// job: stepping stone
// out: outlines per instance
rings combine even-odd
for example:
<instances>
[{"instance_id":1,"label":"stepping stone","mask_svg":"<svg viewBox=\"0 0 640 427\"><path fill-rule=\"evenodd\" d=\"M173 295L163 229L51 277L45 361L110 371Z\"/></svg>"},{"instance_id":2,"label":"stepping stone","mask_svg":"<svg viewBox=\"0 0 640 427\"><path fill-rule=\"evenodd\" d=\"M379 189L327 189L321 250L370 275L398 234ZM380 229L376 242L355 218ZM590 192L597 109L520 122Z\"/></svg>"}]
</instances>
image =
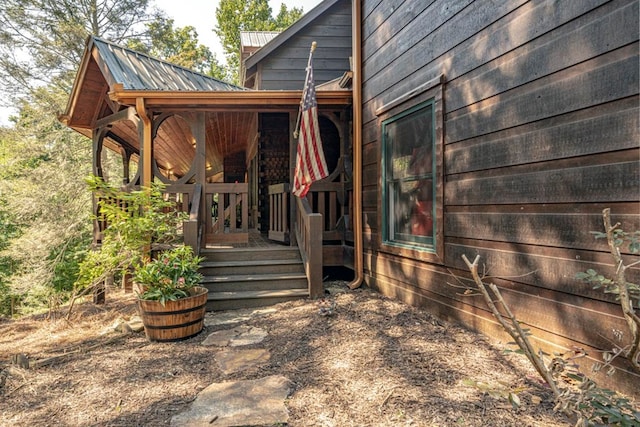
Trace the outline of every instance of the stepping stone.
<instances>
[{"instance_id":1,"label":"stepping stone","mask_svg":"<svg viewBox=\"0 0 640 427\"><path fill-rule=\"evenodd\" d=\"M217 331L209 335L202 343L202 345L224 347L229 346L233 347L254 344L261 342L268 334L262 329L243 325L235 328Z\"/></svg>"},{"instance_id":2,"label":"stepping stone","mask_svg":"<svg viewBox=\"0 0 640 427\"><path fill-rule=\"evenodd\" d=\"M227 375L255 367L265 363L270 359L270 352L265 349L248 349L246 350L222 350L215 355L215 359L218 364L225 375Z\"/></svg>"},{"instance_id":3,"label":"stepping stone","mask_svg":"<svg viewBox=\"0 0 640 427\"><path fill-rule=\"evenodd\" d=\"M262 379L212 384L199 393L197 397L186 411L176 415L171 420L171 426L178 427L220 427L287 424L289 414L285 405L285 400L293 390L293 384L286 378L282 376L270 376Z\"/></svg>"},{"instance_id":4,"label":"stepping stone","mask_svg":"<svg viewBox=\"0 0 640 427\"><path fill-rule=\"evenodd\" d=\"M205 326L214 326L238 323L249 320L255 317L262 316L269 314L276 313L278 309L272 308L265 308L253 309L249 308L247 309L242 309L217 312L208 312L204 319Z\"/></svg>"}]
</instances>

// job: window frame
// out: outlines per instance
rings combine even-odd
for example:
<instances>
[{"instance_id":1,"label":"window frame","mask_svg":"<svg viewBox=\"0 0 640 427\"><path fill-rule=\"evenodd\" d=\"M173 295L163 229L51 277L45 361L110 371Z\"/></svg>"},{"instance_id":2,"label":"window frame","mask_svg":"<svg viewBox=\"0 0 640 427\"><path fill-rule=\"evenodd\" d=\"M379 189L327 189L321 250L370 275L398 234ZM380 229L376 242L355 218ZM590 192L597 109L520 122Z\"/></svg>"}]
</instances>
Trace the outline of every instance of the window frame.
<instances>
[{"instance_id":1,"label":"window frame","mask_svg":"<svg viewBox=\"0 0 640 427\"><path fill-rule=\"evenodd\" d=\"M443 189L444 185L443 162L444 141L443 128L443 89L444 77L440 76L395 99L376 110L380 145L379 152L379 171L380 183L378 195L378 246L380 251L415 259L442 264L444 263L443 205L444 201ZM386 126L428 106L432 107L432 130L433 134L432 157L432 169L431 176L433 180L432 186L433 202L432 210L433 220L432 242L428 245L423 242L395 241L389 239L389 218L388 213L389 205L388 182L385 169L389 147L384 132Z\"/></svg>"}]
</instances>

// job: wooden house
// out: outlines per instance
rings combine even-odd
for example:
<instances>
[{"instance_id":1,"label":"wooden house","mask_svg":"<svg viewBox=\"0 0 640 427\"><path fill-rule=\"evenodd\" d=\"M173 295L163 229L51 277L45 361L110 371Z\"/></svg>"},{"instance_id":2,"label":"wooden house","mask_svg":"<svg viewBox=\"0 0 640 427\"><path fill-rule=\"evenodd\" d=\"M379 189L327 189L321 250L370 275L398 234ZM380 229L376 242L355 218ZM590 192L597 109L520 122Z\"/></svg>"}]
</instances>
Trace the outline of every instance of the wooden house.
<instances>
[{"instance_id":1,"label":"wooden house","mask_svg":"<svg viewBox=\"0 0 640 427\"><path fill-rule=\"evenodd\" d=\"M640 229L638 0L586 0L578 2L507 0L499 2L477 1L325 0L290 28L277 35L245 59L241 73L246 88L234 87L91 38L63 121L94 139L94 169L100 173L100 150L103 145L122 151L126 164L138 158L139 170L129 185L149 183L153 177L167 182L179 208L189 209L192 217L185 225L185 239L209 258L211 308L231 307L222 297L250 285L241 298L250 305L296 297L321 295L322 266L342 265L354 270L353 288L363 282L376 290L492 336L505 337L481 299L467 296L453 284L470 277L461 256L479 257L515 313L546 351L582 347L596 360L601 349L609 348L613 331L627 329L615 298L576 280L574 274L591 268L610 273L608 247L589 233L602 229L601 210L608 206L627 231ZM316 184L304 200L289 197L296 142L293 135L309 49L312 40L319 42L314 64L323 140L332 175ZM637 393L640 377L622 363L615 387ZM259 230L262 245L266 237L281 243L266 249L272 258L261 261L249 230ZM631 281L640 282L640 269L629 271ZM257 275L267 279L267 284L251 285ZM241 251L249 251L255 262L249 264ZM235 283L223 283L221 276L235 276ZM302 282L284 280L285 271ZM133 68L118 72L123 63ZM152 78L162 68L161 79ZM292 247L295 260L288 259Z\"/></svg>"},{"instance_id":2,"label":"wooden house","mask_svg":"<svg viewBox=\"0 0 640 427\"><path fill-rule=\"evenodd\" d=\"M502 332L481 299L469 297L452 284L468 270L461 256L480 256L488 274L500 286L509 305L536 337L536 344L553 351L574 346L585 348L592 359L600 359L599 350L610 348L615 330L628 331L616 298L575 279L575 274L590 268L611 273L607 243L595 240L589 231L603 231L601 211L608 206L627 231L640 230L638 0L565 2L513 0L499 1L395 1L363 0L357 18L360 76L354 84L354 112L361 107L362 119L354 118L354 128L362 129L362 193L364 280L373 288L488 334L501 336ZM616 376L617 386L640 392L638 372ZM629 274L639 284L640 271L636 269ZM355 102L359 90L362 102Z\"/></svg>"}]
</instances>

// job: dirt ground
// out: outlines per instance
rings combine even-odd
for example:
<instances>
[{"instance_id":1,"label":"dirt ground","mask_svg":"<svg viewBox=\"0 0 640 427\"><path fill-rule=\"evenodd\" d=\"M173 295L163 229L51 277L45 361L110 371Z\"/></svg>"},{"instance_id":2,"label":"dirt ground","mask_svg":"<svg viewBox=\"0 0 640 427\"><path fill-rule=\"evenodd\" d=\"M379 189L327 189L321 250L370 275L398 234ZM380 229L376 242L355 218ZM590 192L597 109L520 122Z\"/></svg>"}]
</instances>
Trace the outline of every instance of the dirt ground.
<instances>
[{"instance_id":1,"label":"dirt ground","mask_svg":"<svg viewBox=\"0 0 640 427\"><path fill-rule=\"evenodd\" d=\"M294 383L294 391L286 403L290 413L289 426L566 426L569 422L552 411L553 404L551 395L520 355L505 355L485 338L454 325L437 320L429 314L365 289L350 291L339 281L327 285L332 292L325 302L303 300L279 304L276 311L251 318L243 323L265 329L269 335L257 346L271 351L270 361L261 367L230 375L223 375L213 357L217 349L199 344L212 332L229 326L209 326L195 338L175 343L150 343L142 333L103 333L119 318L128 319L137 312L133 295L114 291L107 294L107 304L99 307L88 303L77 306L70 321L64 320L62 310L49 320L42 316L0 322L0 426L168 426L172 416L186 409L200 391L212 383L284 375ZM23 369L8 363L16 354L24 354L35 368ZM514 409L508 399L509 393L517 394L521 407ZM321 304L334 305L331 315L321 315Z\"/></svg>"}]
</instances>

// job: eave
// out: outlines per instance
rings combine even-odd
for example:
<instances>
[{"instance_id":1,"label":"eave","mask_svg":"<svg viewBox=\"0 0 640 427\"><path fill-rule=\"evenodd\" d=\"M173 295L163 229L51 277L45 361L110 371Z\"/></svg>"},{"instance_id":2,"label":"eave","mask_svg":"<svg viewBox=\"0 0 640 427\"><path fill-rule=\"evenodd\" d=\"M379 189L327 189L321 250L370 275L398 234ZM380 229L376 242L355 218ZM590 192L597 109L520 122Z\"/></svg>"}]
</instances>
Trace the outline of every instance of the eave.
<instances>
[{"instance_id":1,"label":"eave","mask_svg":"<svg viewBox=\"0 0 640 427\"><path fill-rule=\"evenodd\" d=\"M292 90L282 91L278 90L260 91L163 91L126 90L119 84L115 84L109 95L110 99L124 105L135 105L136 99L143 98L148 109L192 109L212 111L218 110L223 111L243 110L264 111L286 111L298 109L302 95L302 90ZM329 90L315 92L318 105L322 107L339 107L352 105L352 90Z\"/></svg>"}]
</instances>

